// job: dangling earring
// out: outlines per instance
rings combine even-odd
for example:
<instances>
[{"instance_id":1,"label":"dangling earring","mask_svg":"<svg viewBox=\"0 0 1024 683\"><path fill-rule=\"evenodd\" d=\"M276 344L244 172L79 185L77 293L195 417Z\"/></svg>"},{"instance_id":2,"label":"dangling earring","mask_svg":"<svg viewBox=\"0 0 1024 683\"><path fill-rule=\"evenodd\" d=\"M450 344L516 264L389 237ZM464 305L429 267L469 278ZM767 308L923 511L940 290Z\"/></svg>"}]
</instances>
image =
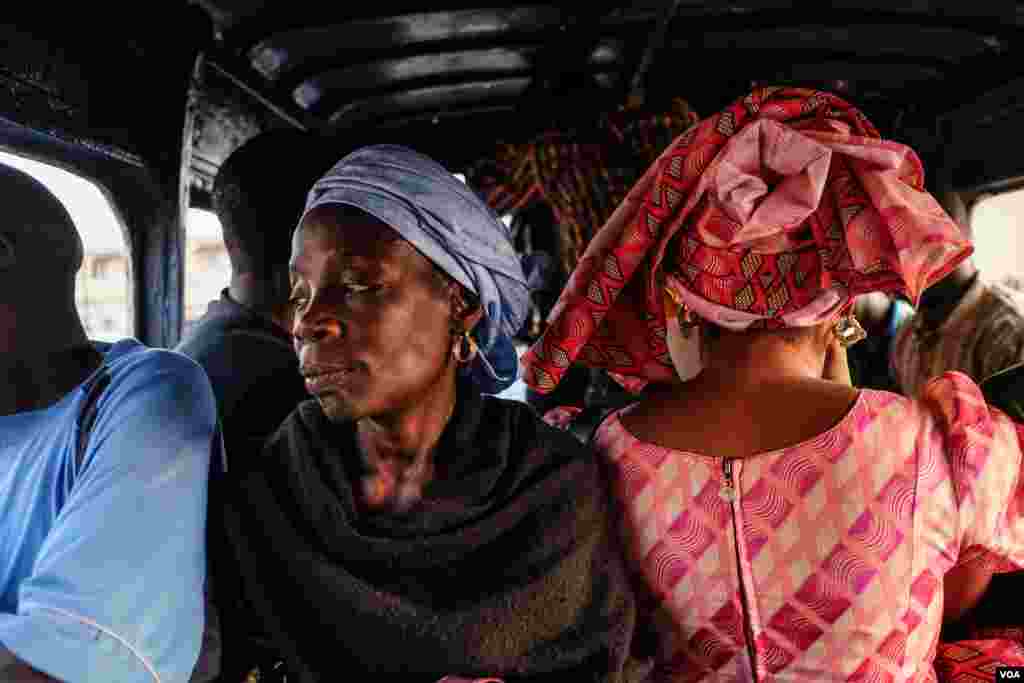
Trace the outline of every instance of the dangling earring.
<instances>
[{"instance_id":1,"label":"dangling earring","mask_svg":"<svg viewBox=\"0 0 1024 683\"><path fill-rule=\"evenodd\" d=\"M685 382L699 374L701 367L701 330L697 316L683 303L678 303L675 318L677 323L678 333L668 329L666 339L667 350L679 379Z\"/></svg>"},{"instance_id":2,"label":"dangling earring","mask_svg":"<svg viewBox=\"0 0 1024 683\"><path fill-rule=\"evenodd\" d=\"M839 318L832 328L834 334L842 347L847 348L866 338L867 334L857 319L854 315L846 315Z\"/></svg>"},{"instance_id":3,"label":"dangling earring","mask_svg":"<svg viewBox=\"0 0 1024 683\"><path fill-rule=\"evenodd\" d=\"M691 335L693 331L698 325L697 320L693 313L685 303L679 305L676 317L683 338L688 339Z\"/></svg>"},{"instance_id":4,"label":"dangling earring","mask_svg":"<svg viewBox=\"0 0 1024 683\"><path fill-rule=\"evenodd\" d=\"M475 341L472 337L469 331L464 331L460 337L456 341L453 347L453 356L456 361L461 364L469 363L476 355L478 351L478 347Z\"/></svg>"}]
</instances>

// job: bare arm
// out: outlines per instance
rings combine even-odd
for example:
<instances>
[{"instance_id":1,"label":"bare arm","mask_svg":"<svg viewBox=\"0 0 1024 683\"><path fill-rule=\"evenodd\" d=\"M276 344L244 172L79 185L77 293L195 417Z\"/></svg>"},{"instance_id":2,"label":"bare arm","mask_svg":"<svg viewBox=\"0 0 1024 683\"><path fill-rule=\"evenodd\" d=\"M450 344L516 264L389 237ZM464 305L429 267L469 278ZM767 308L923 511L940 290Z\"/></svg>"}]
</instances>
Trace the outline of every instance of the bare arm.
<instances>
[{"instance_id":1,"label":"bare arm","mask_svg":"<svg viewBox=\"0 0 1024 683\"><path fill-rule=\"evenodd\" d=\"M975 562L955 566L945 574L943 581L944 589L944 602L943 623L950 623L958 621L976 607L981 600L989 586L993 575L993 564L984 562Z\"/></svg>"},{"instance_id":2,"label":"bare arm","mask_svg":"<svg viewBox=\"0 0 1024 683\"><path fill-rule=\"evenodd\" d=\"M59 683L56 679L39 672L16 657L0 644L0 683Z\"/></svg>"}]
</instances>

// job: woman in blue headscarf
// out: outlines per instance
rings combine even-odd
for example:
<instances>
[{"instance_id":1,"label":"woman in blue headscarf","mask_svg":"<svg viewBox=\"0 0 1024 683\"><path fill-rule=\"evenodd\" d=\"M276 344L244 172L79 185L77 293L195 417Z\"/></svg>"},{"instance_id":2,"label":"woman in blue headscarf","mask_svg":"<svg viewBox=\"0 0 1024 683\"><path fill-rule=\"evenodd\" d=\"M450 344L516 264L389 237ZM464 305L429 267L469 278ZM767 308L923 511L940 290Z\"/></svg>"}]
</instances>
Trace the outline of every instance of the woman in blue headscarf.
<instances>
[{"instance_id":1,"label":"woman in blue headscarf","mask_svg":"<svg viewBox=\"0 0 1024 683\"><path fill-rule=\"evenodd\" d=\"M616 547L597 465L570 437L543 424L524 404L490 398L516 380L518 369L512 336L524 322L529 299L527 284L506 228L472 190L435 162L405 147L374 145L349 154L314 185L293 240L291 262L295 346L312 400L301 405L271 437L253 469L243 472L222 510L227 576L216 585L229 591L221 603L249 605L223 629L229 632L255 623L267 632L291 674L288 681L363 680L378 674L431 683L447 675L526 681L631 681L642 673L628 655L634 624L634 599Z\"/></svg>"}]
</instances>

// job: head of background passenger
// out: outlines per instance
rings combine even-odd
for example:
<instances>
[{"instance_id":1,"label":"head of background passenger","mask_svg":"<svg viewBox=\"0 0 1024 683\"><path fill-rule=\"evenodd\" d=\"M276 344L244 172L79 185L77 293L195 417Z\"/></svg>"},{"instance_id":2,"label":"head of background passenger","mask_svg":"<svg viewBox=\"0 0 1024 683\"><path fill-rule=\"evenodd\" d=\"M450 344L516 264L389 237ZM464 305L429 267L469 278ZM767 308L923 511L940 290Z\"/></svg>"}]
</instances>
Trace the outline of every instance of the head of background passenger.
<instances>
[{"instance_id":1,"label":"head of background passenger","mask_svg":"<svg viewBox=\"0 0 1024 683\"><path fill-rule=\"evenodd\" d=\"M922 292L970 256L972 246L925 186L920 158L907 146L883 139L861 111L831 93L799 88L759 87L722 111L697 123L673 142L630 192L622 205L594 237L561 297L545 334L524 357L525 382L541 391L551 391L570 363L580 362L651 382L669 383L697 375L723 335L744 335L743 341L753 341L756 335L775 334L799 347L810 362L823 362L836 320L848 313L857 297L872 292L902 293L916 306Z\"/></svg>"},{"instance_id":2,"label":"head of background passenger","mask_svg":"<svg viewBox=\"0 0 1024 683\"><path fill-rule=\"evenodd\" d=\"M215 179L212 194L213 208L221 223L224 241L232 269L232 288L245 288L249 296L274 313L286 304L288 295L288 266L292 231L302 211L309 188L331 163L322 151L323 144L313 136L295 130L276 130L258 135L237 148L222 165ZM280 324L287 324L279 315L274 315Z\"/></svg>"},{"instance_id":3,"label":"head of background passenger","mask_svg":"<svg viewBox=\"0 0 1024 683\"><path fill-rule=\"evenodd\" d=\"M528 286L507 228L471 189L434 160L402 146L382 145L363 148L345 157L313 186L291 245L293 336L304 374L319 374L309 387L330 419L337 421L396 414L435 395L440 386L454 387L458 375L466 376L480 393L498 393L516 381L519 361L512 340L523 324L529 304Z\"/></svg>"},{"instance_id":4,"label":"head of background passenger","mask_svg":"<svg viewBox=\"0 0 1024 683\"><path fill-rule=\"evenodd\" d=\"M83 242L64 206L46 187L27 174L0 163L0 194L4 199L4 211L0 223L0 354L17 353L39 345L76 337L72 343L84 342L85 336L75 305L75 278L84 258Z\"/></svg>"}]
</instances>

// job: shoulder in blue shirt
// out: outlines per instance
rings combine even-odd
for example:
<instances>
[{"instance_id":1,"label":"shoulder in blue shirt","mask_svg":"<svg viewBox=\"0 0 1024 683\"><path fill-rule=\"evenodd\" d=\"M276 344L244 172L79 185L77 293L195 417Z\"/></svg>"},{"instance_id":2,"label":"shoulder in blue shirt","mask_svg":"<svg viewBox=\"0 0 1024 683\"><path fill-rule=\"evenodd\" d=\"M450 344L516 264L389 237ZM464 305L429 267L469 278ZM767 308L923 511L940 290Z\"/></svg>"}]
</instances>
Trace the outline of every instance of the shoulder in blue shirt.
<instances>
[{"instance_id":1,"label":"shoulder in blue shirt","mask_svg":"<svg viewBox=\"0 0 1024 683\"><path fill-rule=\"evenodd\" d=\"M0 417L0 644L34 667L64 681L187 681L198 656L203 625L203 584L205 577L205 524L210 456L219 437L213 393L204 371L190 359L176 352L148 348L129 338L112 345L98 344L111 380L96 405L96 417L80 467L75 464L76 421L85 397L81 386L47 409Z\"/></svg>"}]
</instances>

